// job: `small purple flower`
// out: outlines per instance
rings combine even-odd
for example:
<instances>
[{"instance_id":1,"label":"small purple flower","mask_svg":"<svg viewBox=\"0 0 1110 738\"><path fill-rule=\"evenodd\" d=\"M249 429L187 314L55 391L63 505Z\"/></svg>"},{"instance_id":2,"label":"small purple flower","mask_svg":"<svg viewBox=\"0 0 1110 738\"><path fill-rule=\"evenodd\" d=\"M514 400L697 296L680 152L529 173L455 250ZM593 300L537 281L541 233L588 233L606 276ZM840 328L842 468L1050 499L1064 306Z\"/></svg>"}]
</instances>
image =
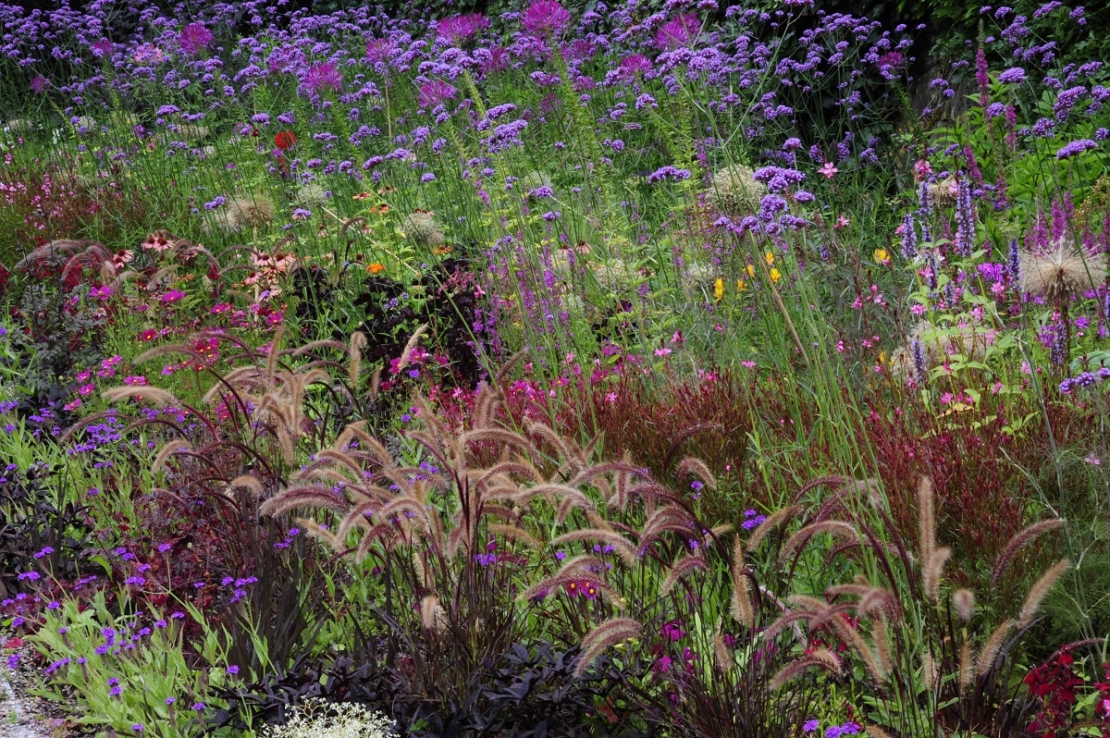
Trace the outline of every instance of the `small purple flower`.
<instances>
[{"instance_id":1,"label":"small purple flower","mask_svg":"<svg viewBox=\"0 0 1110 738\"><path fill-rule=\"evenodd\" d=\"M1097 148L1098 144L1094 141L1089 139L1081 139L1070 142L1059 150L1056 155L1058 160L1064 160L1089 150Z\"/></svg>"},{"instance_id":2,"label":"small purple flower","mask_svg":"<svg viewBox=\"0 0 1110 738\"><path fill-rule=\"evenodd\" d=\"M816 718L812 718L803 724L803 731L807 733L814 732L819 730L820 722Z\"/></svg>"},{"instance_id":3,"label":"small purple flower","mask_svg":"<svg viewBox=\"0 0 1110 738\"><path fill-rule=\"evenodd\" d=\"M1006 70L1001 73L998 78L998 81L1004 84L1022 84L1026 78L1025 71L1019 67L1014 67Z\"/></svg>"}]
</instances>

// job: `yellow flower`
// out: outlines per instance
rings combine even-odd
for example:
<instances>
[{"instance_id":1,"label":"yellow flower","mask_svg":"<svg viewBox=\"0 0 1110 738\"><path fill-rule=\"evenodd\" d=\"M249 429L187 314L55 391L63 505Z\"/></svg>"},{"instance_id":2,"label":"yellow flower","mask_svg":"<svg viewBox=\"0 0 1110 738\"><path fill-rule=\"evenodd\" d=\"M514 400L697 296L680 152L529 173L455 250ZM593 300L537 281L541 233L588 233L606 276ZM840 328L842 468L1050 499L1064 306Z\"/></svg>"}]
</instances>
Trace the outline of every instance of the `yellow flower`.
<instances>
[{"instance_id":1,"label":"yellow flower","mask_svg":"<svg viewBox=\"0 0 1110 738\"><path fill-rule=\"evenodd\" d=\"M771 281L776 283L781 279L781 274L777 268L771 268L770 273Z\"/></svg>"},{"instance_id":2,"label":"yellow flower","mask_svg":"<svg viewBox=\"0 0 1110 738\"><path fill-rule=\"evenodd\" d=\"M755 275L755 270L754 265L750 264L748 264L746 268L747 274L748 272L749 277L754 277Z\"/></svg>"},{"instance_id":3,"label":"yellow flower","mask_svg":"<svg viewBox=\"0 0 1110 738\"><path fill-rule=\"evenodd\" d=\"M885 365L887 362L887 355L885 351L879 353L878 359L880 364Z\"/></svg>"},{"instance_id":4,"label":"yellow flower","mask_svg":"<svg viewBox=\"0 0 1110 738\"><path fill-rule=\"evenodd\" d=\"M737 292L743 292L747 290L747 283L742 279L737 279L736 286Z\"/></svg>"},{"instance_id":5,"label":"yellow flower","mask_svg":"<svg viewBox=\"0 0 1110 738\"><path fill-rule=\"evenodd\" d=\"M724 282L723 278L718 278L715 282L714 287L714 291L715 301L719 301L723 298L725 289L724 286Z\"/></svg>"},{"instance_id":6,"label":"yellow flower","mask_svg":"<svg viewBox=\"0 0 1110 738\"><path fill-rule=\"evenodd\" d=\"M774 255L771 251L767 251L764 256L764 259L768 266L775 264L775 259Z\"/></svg>"},{"instance_id":7,"label":"yellow flower","mask_svg":"<svg viewBox=\"0 0 1110 738\"><path fill-rule=\"evenodd\" d=\"M876 262L880 263L885 265L890 263L890 256L888 252L884 249L879 248L875 250L873 255Z\"/></svg>"}]
</instances>

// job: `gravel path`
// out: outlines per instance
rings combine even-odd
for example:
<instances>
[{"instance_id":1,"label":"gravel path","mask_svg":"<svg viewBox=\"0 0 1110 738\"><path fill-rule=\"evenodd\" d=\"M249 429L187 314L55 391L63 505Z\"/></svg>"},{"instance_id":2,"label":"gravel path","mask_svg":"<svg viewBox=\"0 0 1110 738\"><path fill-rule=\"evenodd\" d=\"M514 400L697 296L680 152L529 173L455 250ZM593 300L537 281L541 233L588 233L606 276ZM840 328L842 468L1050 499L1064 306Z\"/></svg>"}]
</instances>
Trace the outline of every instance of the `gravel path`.
<instances>
[{"instance_id":1,"label":"gravel path","mask_svg":"<svg viewBox=\"0 0 1110 738\"><path fill-rule=\"evenodd\" d=\"M6 676L0 674L0 738L45 738L47 734L34 718L28 707L28 701L18 696Z\"/></svg>"}]
</instances>

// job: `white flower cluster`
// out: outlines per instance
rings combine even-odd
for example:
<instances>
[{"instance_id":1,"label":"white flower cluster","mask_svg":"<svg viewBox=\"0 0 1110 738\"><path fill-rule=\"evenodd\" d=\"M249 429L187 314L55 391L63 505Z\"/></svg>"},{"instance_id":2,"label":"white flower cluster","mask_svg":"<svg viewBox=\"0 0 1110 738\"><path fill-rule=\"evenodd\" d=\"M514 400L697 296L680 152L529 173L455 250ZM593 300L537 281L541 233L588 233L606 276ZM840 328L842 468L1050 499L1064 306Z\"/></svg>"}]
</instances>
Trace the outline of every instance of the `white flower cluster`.
<instances>
[{"instance_id":1,"label":"white flower cluster","mask_svg":"<svg viewBox=\"0 0 1110 738\"><path fill-rule=\"evenodd\" d=\"M259 733L264 738L392 738L397 735L392 720L364 706L352 703L331 703L318 697L307 700L293 708L291 716L283 726L267 726Z\"/></svg>"}]
</instances>

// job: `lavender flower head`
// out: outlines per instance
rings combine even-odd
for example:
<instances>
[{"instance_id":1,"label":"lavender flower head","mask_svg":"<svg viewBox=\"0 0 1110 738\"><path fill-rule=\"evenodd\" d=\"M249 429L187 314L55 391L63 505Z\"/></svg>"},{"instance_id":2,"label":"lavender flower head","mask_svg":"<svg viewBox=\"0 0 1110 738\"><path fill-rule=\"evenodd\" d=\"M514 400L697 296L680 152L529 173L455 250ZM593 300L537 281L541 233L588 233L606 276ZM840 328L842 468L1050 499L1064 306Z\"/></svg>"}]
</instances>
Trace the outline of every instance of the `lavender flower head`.
<instances>
[{"instance_id":1,"label":"lavender flower head","mask_svg":"<svg viewBox=\"0 0 1110 738\"><path fill-rule=\"evenodd\" d=\"M521 21L524 28L528 33L538 38L545 39L559 34L569 25L571 18L570 14L557 0L533 0L522 16Z\"/></svg>"},{"instance_id":2,"label":"lavender flower head","mask_svg":"<svg viewBox=\"0 0 1110 738\"><path fill-rule=\"evenodd\" d=\"M914 259L917 255L915 222L912 213L906 213L903 218L902 233L902 256L908 260Z\"/></svg>"},{"instance_id":3,"label":"lavender flower head","mask_svg":"<svg viewBox=\"0 0 1110 738\"><path fill-rule=\"evenodd\" d=\"M1019 67L1014 67L1006 70L1001 73L998 78L999 82L1006 84L1011 84L1015 85L1022 84L1026 78L1025 71Z\"/></svg>"}]
</instances>

